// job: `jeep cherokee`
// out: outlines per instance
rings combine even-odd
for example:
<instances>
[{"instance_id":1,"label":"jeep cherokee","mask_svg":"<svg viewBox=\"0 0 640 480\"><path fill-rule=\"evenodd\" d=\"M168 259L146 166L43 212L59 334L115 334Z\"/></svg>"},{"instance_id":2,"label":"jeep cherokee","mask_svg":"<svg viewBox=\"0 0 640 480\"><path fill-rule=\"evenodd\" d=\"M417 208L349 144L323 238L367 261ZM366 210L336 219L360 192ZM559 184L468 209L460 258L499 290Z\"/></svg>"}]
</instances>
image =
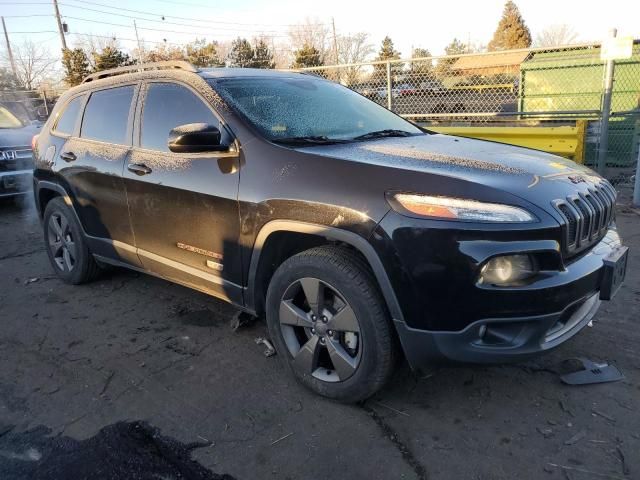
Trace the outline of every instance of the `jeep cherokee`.
<instances>
[{"instance_id":1,"label":"jeep cherokee","mask_svg":"<svg viewBox=\"0 0 640 480\"><path fill-rule=\"evenodd\" d=\"M422 129L339 84L309 74L247 69L198 69L186 63L174 62L122 68L94 74L62 96L35 143L34 195L43 221L44 239L53 268L63 280L74 285L91 279L105 263L147 272L223 299L254 315L265 314L271 338L285 365L302 384L325 396L346 401L366 399L385 384L402 354L415 370L441 360L457 362L498 362L522 360L560 345L587 325L603 300L610 300L624 278L627 255L614 226L616 193L608 182L587 168L551 154L495 143L435 134Z\"/></svg>"}]
</instances>

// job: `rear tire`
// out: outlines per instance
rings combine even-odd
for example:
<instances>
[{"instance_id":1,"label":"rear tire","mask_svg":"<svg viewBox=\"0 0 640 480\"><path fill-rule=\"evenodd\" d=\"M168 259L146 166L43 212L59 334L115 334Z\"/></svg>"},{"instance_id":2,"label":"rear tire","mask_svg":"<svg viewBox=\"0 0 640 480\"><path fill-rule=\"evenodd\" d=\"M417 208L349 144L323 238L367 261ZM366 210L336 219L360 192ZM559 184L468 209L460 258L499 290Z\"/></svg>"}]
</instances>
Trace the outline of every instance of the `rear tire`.
<instances>
[{"instance_id":1,"label":"rear tire","mask_svg":"<svg viewBox=\"0 0 640 480\"><path fill-rule=\"evenodd\" d=\"M51 200L46 206L43 218L44 241L50 261L55 272L64 282L71 284L81 284L96 278L99 268L89 250L83 235L82 230L74 213L65 203L62 198L58 197Z\"/></svg>"},{"instance_id":2,"label":"rear tire","mask_svg":"<svg viewBox=\"0 0 640 480\"><path fill-rule=\"evenodd\" d=\"M333 246L322 246L305 251L286 260L274 273L267 292L266 313L269 332L280 358L298 381L320 395L345 402L355 402L367 399L383 387L394 371L399 355L398 343L380 291L368 266L357 254L346 249Z\"/></svg>"}]
</instances>

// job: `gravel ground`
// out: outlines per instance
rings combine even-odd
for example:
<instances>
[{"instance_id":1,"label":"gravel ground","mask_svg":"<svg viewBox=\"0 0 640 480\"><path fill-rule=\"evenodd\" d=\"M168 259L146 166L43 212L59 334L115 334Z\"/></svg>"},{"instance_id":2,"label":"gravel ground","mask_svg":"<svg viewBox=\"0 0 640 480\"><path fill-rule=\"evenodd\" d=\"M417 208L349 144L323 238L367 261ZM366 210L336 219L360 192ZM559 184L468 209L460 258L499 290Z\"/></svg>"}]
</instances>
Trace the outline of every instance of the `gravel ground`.
<instances>
[{"instance_id":1,"label":"gravel ground","mask_svg":"<svg viewBox=\"0 0 640 480\"><path fill-rule=\"evenodd\" d=\"M267 333L261 322L233 331L230 326L236 309L207 296L155 278L121 270L110 271L93 283L73 288L55 279L43 246L40 224L33 209L0 203L0 478L77 479L165 478L208 479L400 478L413 479L640 479L640 217L629 209L620 209L618 223L623 239L631 248L627 280L615 300L601 307L593 326L551 353L525 365L488 367L439 368L418 379L404 366L390 386L362 406L345 406L311 395L285 374L276 357L266 358L254 339ZM621 382L578 387L565 386L558 377L566 359L579 356L614 363L627 377Z\"/></svg>"}]
</instances>

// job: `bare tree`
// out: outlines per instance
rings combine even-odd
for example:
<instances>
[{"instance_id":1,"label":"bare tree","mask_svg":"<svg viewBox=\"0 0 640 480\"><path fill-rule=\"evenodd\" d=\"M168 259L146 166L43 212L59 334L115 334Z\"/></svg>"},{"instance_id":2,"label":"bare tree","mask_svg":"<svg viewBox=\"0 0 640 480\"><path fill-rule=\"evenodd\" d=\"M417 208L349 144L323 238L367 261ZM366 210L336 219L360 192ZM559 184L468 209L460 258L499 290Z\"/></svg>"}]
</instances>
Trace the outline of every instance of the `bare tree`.
<instances>
[{"instance_id":1,"label":"bare tree","mask_svg":"<svg viewBox=\"0 0 640 480\"><path fill-rule=\"evenodd\" d=\"M555 24L547 27L537 35L534 45L538 47L553 47L571 44L577 41L578 36L574 30L567 24Z\"/></svg>"},{"instance_id":2,"label":"bare tree","mask_svg":"<svg viewBox=\"0 0 640 480\"><path fill-rule=\"evenodd\" d=\"M115 36L112 38L102 37L96 37L92 35L87 35L79 36L78 34L78 40L75 44L75 48L79 48L84 51L88 60L90 70L95 70L95 59L98 54L108 48L111 48L115 50L122 50Z\"/></svg>"},{"instance_id":3,"label":"bare tree","mask_svg":"<svg viewBox=\"0 0 640 480\"><path fill-rule=\"evenodd\" d=\"M335 60L330 52L332 47L332 38L330 37L328 27L317 18L310 18L308 16L302 24L291 27L289 31L289 45L292 51L298 51L309 47L313 47L318 51L323 62L331 63L335 63Z\"/></svg>"},{"instance_id":4,"label":"bare tree","mask_svg":"<svg viewBox=\"0 0 640 480\"><path fill-rule=\"evenodd\" d=\"M364 62L374 53L374 47L368 40L368 34L363 32L339 36L337 40L338 46L338 56L340 64L352 64ZM340 80L347 85L351 85L358 82L362 66L356 65L341 69L341 76Z\"/></svg>"},{"instance_id":5,"label":"bare tree","mask_svg":"<svg viewBox=\"0 0 640 480\"><path fill-rule=\"evenodd\" d=\"M18 82L27 90L32 90L37 87L42 80L53 72L56 61L48 50L34 43L30 40L26 40L22 43L14 48L14 55L16 66Z\"/></svg>"}]
</instances>

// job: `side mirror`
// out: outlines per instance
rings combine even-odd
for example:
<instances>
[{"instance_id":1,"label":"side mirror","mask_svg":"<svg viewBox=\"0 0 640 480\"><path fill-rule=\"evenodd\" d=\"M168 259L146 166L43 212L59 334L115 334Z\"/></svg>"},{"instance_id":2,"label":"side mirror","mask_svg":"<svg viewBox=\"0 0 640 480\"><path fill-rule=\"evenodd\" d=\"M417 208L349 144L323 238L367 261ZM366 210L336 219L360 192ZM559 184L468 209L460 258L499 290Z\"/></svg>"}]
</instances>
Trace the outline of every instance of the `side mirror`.
<instances>
[{"instance_id":1,"label":"side mirror","mask_svg":"<svg viewBox=\"0 0 640 480\"><path fill-rule=\"evenodd\" d=\"M176 153L220 152L228 150L229 146L221 144L221 132L217 127L203 123L193 123L179 126L171 130L168 140L168 146L170 151Z\"/></svg>"}]
</instances>

